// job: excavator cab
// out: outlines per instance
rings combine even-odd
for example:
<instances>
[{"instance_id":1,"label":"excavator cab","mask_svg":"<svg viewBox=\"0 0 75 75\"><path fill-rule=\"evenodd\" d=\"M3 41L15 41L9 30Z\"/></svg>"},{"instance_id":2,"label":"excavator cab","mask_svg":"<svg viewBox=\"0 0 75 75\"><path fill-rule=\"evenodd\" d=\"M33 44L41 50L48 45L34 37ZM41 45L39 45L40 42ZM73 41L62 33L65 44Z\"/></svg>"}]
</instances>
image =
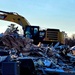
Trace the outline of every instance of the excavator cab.
<instances>
[{"instance_id":1,"label":"excavator cab","mask_svg":"<svg viewBox=\"0 0 75 75\"><path fill-rule=\"evenodd\" d=\"M24 35L26 38L30 38L34 40L34 44L38 44L39 42L43 41L43 39L45 36L45 31L44 30L40 31L39 26L26 26L24 31Z\"/></svg>"},{"instance_id":2,"label":"excavator cab","mask_svg":"<svg viewBox=\"0 0 75 75\"><path fill-rule=\"evenodd\" d=\"M39 27L37 26L26 26L26 27L24 31L24 36L32 39L36 37L36 39L39 35Z\"/></svg>"},{"instance_id":3,"label":"excavator cab","mask_svg":"<svg viewBox=\"0 0 75 75\"><path fill-rule=\"evenodd\" d=\"M24 36L27 38L33 39L36 44L39 40L39 26L26 26L24 32ZM36 40L37 40L37 41L36 42Z\"/></svg>"}]
</instances>

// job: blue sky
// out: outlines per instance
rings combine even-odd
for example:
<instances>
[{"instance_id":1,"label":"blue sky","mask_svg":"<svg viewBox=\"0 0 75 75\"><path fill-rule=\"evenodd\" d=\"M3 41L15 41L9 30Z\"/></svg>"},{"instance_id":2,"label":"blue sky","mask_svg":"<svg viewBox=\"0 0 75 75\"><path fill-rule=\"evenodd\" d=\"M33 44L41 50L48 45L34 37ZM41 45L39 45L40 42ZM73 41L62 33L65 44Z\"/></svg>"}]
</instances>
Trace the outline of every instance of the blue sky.
<instances>
[{"instance_id":1,"label":"blue sky","mask_svg":"<svg viewBox=\"0 0 75 75\"><path fill-rule=\"evenodd\" d=\"M23 16L28 20L31 25L37 25L41 27L42 28L56 28L62 30L60 31L65 31L70 37L70 35L75 33L75 0L1 0L0 3L0 10L12 12L16 12ZM1 27L5 27L1 25L3 24L4 26L4 22L0 21L0 23Z\"/></svg>"}]
</instances>

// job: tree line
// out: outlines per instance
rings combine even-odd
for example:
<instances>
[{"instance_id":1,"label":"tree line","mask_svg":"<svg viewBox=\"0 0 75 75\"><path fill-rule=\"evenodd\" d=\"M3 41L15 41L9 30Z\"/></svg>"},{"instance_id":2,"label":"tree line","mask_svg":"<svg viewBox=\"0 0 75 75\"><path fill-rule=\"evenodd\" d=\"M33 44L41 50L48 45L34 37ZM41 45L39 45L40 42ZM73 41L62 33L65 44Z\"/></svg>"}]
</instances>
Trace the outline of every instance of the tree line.
<instances>
[{"instance_id":1,"label":"tree line","mask_svg":"<svg viewBox=\"0 0 75 75\"><path fill-rule=\"evenodd\" d=\"M71 34L73 35L69 38L65 38L65 44L69 45L71 47L75 45L75 34Z\"/></svg>"}]
</instances>

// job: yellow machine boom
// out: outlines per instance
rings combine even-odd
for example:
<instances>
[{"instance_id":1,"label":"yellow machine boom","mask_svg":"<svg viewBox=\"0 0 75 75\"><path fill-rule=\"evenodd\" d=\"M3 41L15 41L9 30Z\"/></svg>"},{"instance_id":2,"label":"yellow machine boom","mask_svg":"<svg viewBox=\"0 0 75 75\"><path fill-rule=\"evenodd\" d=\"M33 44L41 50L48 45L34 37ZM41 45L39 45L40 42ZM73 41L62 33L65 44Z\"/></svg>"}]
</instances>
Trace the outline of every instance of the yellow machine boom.
<instances>
[{"instance_id":1,"label":"yellow machine boom","mask_svg":"<svg viewBox=\"0 0 75 75\"><path fill-rule=\"evenodd\" d=\"M10 12L0 11L0 20L4 20L14 22L20 25L25 28L25 26L30 25L30 23L22 16L16 13L12 12Z\"/></svg>"}]
</instances>

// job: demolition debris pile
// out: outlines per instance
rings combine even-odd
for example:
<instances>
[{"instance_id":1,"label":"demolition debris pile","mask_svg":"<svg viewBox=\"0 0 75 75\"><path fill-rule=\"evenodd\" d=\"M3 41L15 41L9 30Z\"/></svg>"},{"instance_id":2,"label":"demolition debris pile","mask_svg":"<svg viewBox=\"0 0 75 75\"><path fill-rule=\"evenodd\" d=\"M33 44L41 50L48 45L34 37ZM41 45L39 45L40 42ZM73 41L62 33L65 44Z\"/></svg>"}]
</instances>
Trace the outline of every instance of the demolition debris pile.
<instances>
[{"instance_id":1,"label":"demolition debris pile","mask_svg":"<svg viewBox=\"0 0 75 75\"><path fill-rule=\"evenodd\" d=\"M34 75L34 74L39 75L43 75L44 73L44 75L56 73L63 73L63 75L67 73L75 74L75 61L74 50L67 45L59 45L59 42L53 46L52 44L46 44L40 43L37 45L33 44L34 39L33 41L33 39L26 38L22 36L19 36L18 32L17 34L18 28L13 28L13 24L12 27L6 30L6 32L2 35L4 36L0 37L0 64L1 64L4 62L13 62L13 61L15 62L20 61L21 63L21 60L32 60L34 65L34 69L32 71L32 67L31 69L29 65L29 68L27 69L29 69L31 74ZM2 65L0 65L0 72L3 73L2 66ZM25 72L23 67L19 70L21 70L20 73ZM25 66L27 65L23 64L21 65ZM11 58L8 58L9 57Z\"/></svg>"}]
</instances>

